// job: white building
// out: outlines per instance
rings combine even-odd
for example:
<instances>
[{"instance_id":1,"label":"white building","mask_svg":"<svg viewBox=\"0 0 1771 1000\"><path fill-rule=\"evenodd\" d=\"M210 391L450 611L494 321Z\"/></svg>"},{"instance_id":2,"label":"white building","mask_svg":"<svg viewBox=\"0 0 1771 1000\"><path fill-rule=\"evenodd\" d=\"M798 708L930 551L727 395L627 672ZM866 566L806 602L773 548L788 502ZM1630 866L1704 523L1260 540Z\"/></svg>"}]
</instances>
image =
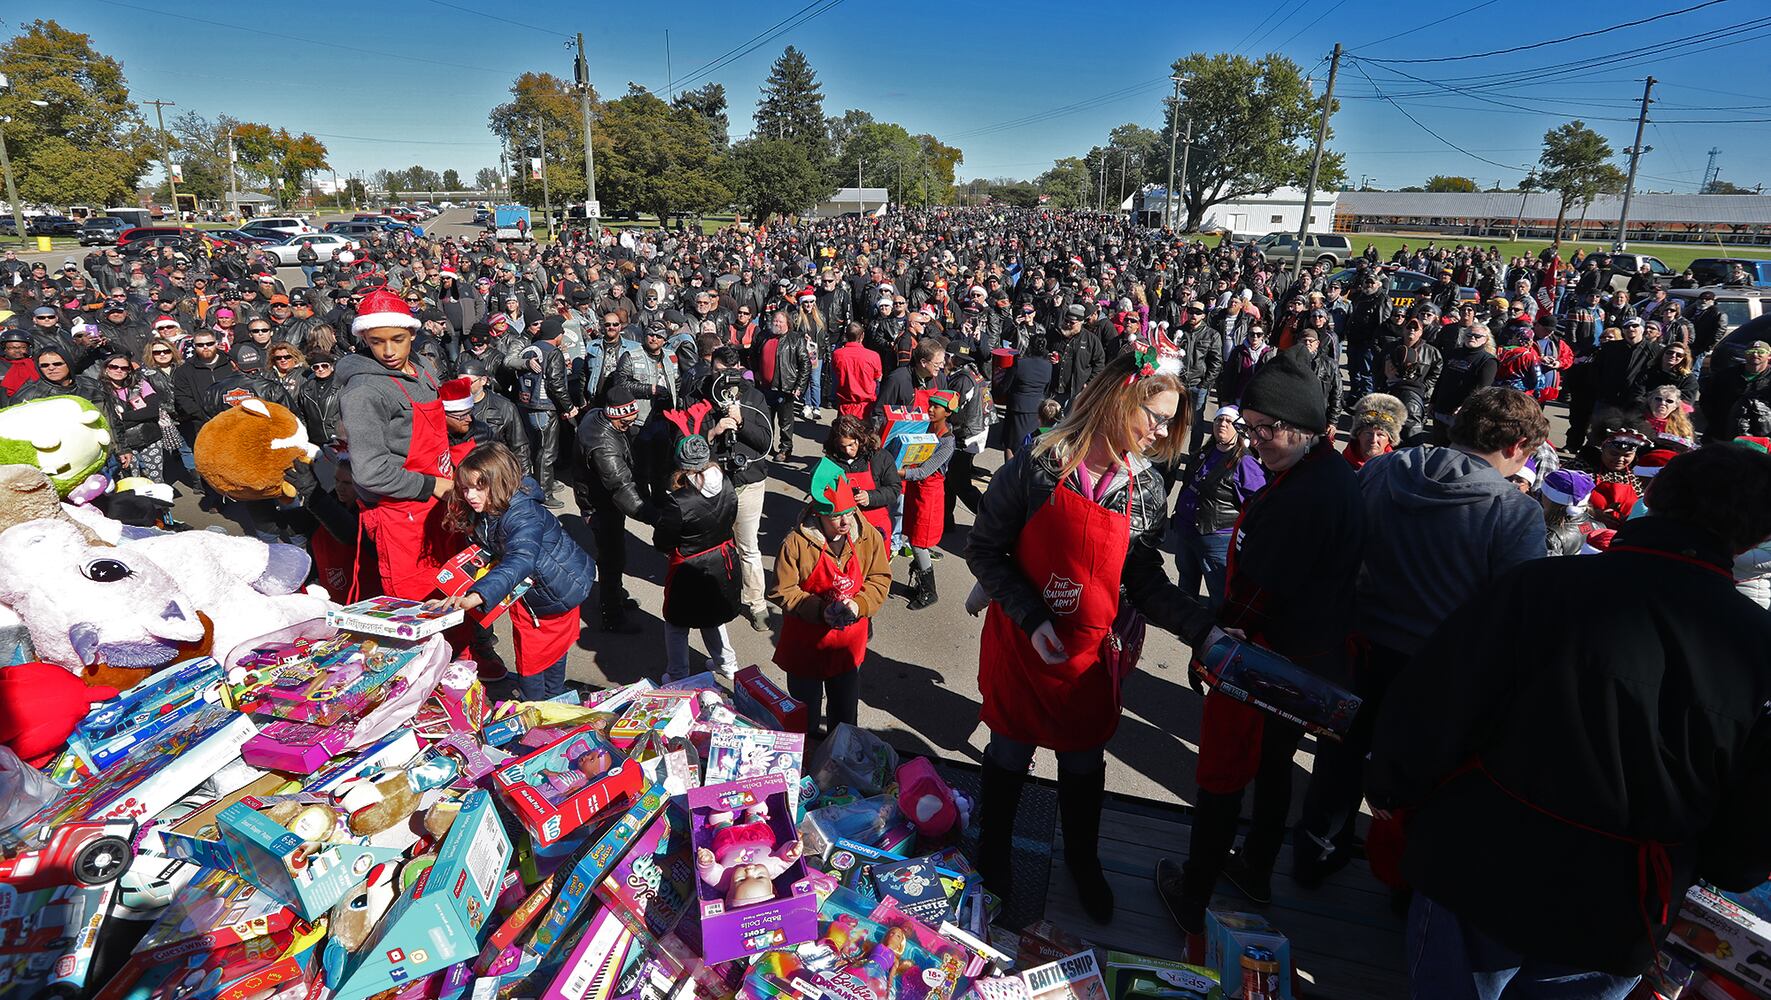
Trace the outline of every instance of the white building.
<instances>
[{"instance_id":1,"label":"white building","mask_svg":"<svg viewBox=\"0 0 1771 1000\"><path fill-rule=\"evenodd\" d=\"M1237 235L1261 236L1271 233L1297 233L1302 216L1305 191L1300 188L1282 187L1267 195L1252 195L1218 204L1210 208L1200 226L1202 230L1226 229ZM1331 190L1318 190L1312 202L1308 231L1315 233L1332 233L1337 193Z\"/></svg>"},{"instance_id":2,"label":"white building","mask_svg":"<svg viewBox=\"0 0 1771 1000\"><path fill-rule=\"evenodd\" d=\"M811 213L814 218L830 218L858 212L876 216L883 215L889 200L887 187L861 188L848 187L839 189L833 195L815 205Z\"/></svg>"}]
</instances>

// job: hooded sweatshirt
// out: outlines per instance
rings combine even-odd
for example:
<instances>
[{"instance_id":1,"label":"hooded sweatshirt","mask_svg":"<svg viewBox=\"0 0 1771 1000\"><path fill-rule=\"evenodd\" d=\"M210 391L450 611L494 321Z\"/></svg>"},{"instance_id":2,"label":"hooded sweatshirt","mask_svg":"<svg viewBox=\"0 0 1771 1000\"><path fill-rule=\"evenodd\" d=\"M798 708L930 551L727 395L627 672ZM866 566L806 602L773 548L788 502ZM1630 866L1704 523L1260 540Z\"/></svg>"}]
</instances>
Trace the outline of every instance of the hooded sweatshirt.
<instances>
[{"instance_id":1,"label":"hooded sweatshirt","mask_svg":"<svg viewBox=\"0 0 1771 1000\"><path fill-rule=\"evenodd\" d=\"M423 474L405 469L413 427L413 402L422 403L438 399L438 378L419 356L411 356L417 375L389 370L371 357L351 353L337 360L334 377L340 402L340 425L347 439L357 491L369 504L381 499L418 500L432 496L437 476L447 470L439 468L436 474Z\"/></svg>"},{"instance_id":2,"label":"hooded sweatshirt","mask_svg":"<svg viewBox=\"0 0 1771 1000\"><path fill-rule=\"evenodd\" d=\"M1360 481L1368 533L1356 590L1358 630L1374 643L1408 654L1413 654L1450 614L1514 565L1546 555L1546 528L1539 504L1521 492L1482 458L1450 447L1412 447L1373 458L1361 470Z\"/></svg>"}]
</instances>

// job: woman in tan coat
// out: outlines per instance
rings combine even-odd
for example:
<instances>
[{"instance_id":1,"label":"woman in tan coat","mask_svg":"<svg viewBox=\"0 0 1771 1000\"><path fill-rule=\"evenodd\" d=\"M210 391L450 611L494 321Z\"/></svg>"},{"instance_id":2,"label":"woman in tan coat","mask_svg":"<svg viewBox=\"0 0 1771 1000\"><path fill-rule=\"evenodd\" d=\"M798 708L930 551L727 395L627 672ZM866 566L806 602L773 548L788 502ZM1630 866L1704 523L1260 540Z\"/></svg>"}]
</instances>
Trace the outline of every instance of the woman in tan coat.
<instances>
[{"instance_id":1,"label":"woman in tan coat","mask_svg":"<svg viewBox=\"0 0 1771 1000\"><path fill-rule=\"evenodd\" d=\"M859 667L865 656L870 617L884 601L891 585L891 570L882 535L863 520L847 477L836 474L814 479L811 501L797 526L784 541L776 562L776 584L773 595L785 611L773 661L787 674L787 691L808 706L808 735L818 735L822 703L828 697L830 725L858 723Z\"/></svg>"}]
</instances>

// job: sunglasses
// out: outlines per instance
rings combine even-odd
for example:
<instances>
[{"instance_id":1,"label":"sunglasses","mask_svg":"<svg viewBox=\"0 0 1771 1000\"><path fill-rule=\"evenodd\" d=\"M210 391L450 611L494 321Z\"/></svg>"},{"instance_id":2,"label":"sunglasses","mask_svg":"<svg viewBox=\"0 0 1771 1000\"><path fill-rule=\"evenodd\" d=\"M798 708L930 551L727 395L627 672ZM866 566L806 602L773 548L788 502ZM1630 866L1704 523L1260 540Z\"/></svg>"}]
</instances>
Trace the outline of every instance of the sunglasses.
<instances>
[{"instance_id":1,"label":"sunglasses","mask_svg":"<svg viewBox=\"0 0 1771 1000\"><path fill-rule=\"evenodd\" d=\"M108 364L104 366L104 370L109 371L121 371L126 372L132 369L129 364Z\"/></svg>"},{"instance_id":2,"label":"sunglasses","mask_svg":"<svg viewBox=\"0 0 1771 1000\"><path fill-rule=\"evenodd\" d=\"M197 348L216 347L218 342L212 340L210 341L193 342L193 346Z\"/></svg>"},{"instance_id":3,"label":"sunglasses","mask_svg":"<svg viewBox=\"0 0 1771 1000\"><path fill-rule=\"evenodd\" d=\"M168 348L151 348L151 353L155 355L167 355L173 353L172 349Z\"/></svg>"},{"instance_id":4,"label":"sunglasses","mask_svg":"<svg viewBox=\"0 0 1771 1000\"><path fill-rule=\"evenodd\" d=\"M247 331L250 333L267 333L272 332L272 329L268 327L252 327Z\"/></svg>"},{"instance_id":5,"label":"sunglasses","mask_svg":"<svg viewBox=\"0 0 1771 1000\"><path fill-rule=\"evenodd\" d=\"M63 361L44 361L39 363L39 367L44 369L51 368L63 368L67 367L67 363Z\"/></svg>"}]
</instances>

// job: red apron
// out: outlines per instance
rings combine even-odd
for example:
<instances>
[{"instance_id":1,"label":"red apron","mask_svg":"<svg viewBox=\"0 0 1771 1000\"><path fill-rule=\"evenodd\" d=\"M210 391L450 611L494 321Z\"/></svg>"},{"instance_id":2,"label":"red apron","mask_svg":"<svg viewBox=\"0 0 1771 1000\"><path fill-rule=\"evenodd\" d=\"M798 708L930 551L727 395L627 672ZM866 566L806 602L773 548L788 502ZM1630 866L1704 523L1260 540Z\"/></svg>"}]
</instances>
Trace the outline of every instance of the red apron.
<instances>
[{"instance_id":1,"label":"red apron","mask_svg":"<svg viewBox=\"0 0 1771 1000\"><path fill-rule=\"evenodd\" d=\"M888 541L891 535L890 522L890 508L883 506L861 508L862 517L870 524L877 528ZM873 476L871 465L869 464L856 471L844 473L852 488L858 494L864 491L872 491L878 488Z\"/></svg>"},{"instance_id":2,"label":"red apron","mask_svg":"<svg viewBox=\"0 0 1771 1000\"><path fill-rule=\"evenodd\" d=\"M791 676L823 680L858 669L866 654L869 622L863 618L842 629L832 629L820 621L810 621L791 614L784 618L773 662ZM862 591L864 567L858 552L858 543L852 539L848 544L846 565L839 568L827 549L821 551L814 571L800 584L804 590L835 599L852 599Z\"/></svg>"},{"instance_id":3,"label":"red apron","mask_svg":"<svg viewBox=\"0 0 1771 1000\"><path fill-rule=\"evenodd\" d=\"M1121 577L1130 541L1130 512L1110 511L1082 496L1066 478L1023 527L1016 546L1016 560L1022 572L1044 596L1055 630L1071 657L1060 665L1048 665L1035 651L1029 637L993 599L988 608L981 642L979 680L983 704L981 718L994 734L1057 751L1091 750L1105 745L1115 733L1121 716L1120 682L1124 679L1113 675L1101 661L1101 648L1112 627L1118 608Z\"/></svg>"},{"instance_id":4,"label":"red apron","mask_svg":"<svg viewBox=\"0 0 1771 1000\"><path fill-rule=\"evenodd\" d=\"M944 533L945 524L944 471L919 480L905 479L904 484L904 534L912 547L929 548L939 544Z\"/></svg>"},{"instance_id":5,"label":"red apron","mask_svg":"<svg viewBox=\"0 0 1771 1000\"><path fill-rule=\"evenodd\" d=\"M579 608L572 608L552 616L537 616L519 601L518 606L511 609L512 635L518 675L531 676L544 671L565 655L580 634Z\"/></svg>"},{"instance_id":6,"label":"red apron","mask_svg":"<svg viewBox=\"0 0 1771 1000\"><path fill-rule=\"evenodd\" d=\"M462 548L457 535L444 527L444 506L434 496L413 500L385 499L361 512L360 526L374 541L384 593L409 600L425 600L437 587L436 575L442 565ZM441 478L453 477L455 452L463 456L474 447L471 439L451 449L440 400L417 404L399 379L394 380L413 408L407 458L402 467L408 471Z\"/></svg>"}]
</instances>

